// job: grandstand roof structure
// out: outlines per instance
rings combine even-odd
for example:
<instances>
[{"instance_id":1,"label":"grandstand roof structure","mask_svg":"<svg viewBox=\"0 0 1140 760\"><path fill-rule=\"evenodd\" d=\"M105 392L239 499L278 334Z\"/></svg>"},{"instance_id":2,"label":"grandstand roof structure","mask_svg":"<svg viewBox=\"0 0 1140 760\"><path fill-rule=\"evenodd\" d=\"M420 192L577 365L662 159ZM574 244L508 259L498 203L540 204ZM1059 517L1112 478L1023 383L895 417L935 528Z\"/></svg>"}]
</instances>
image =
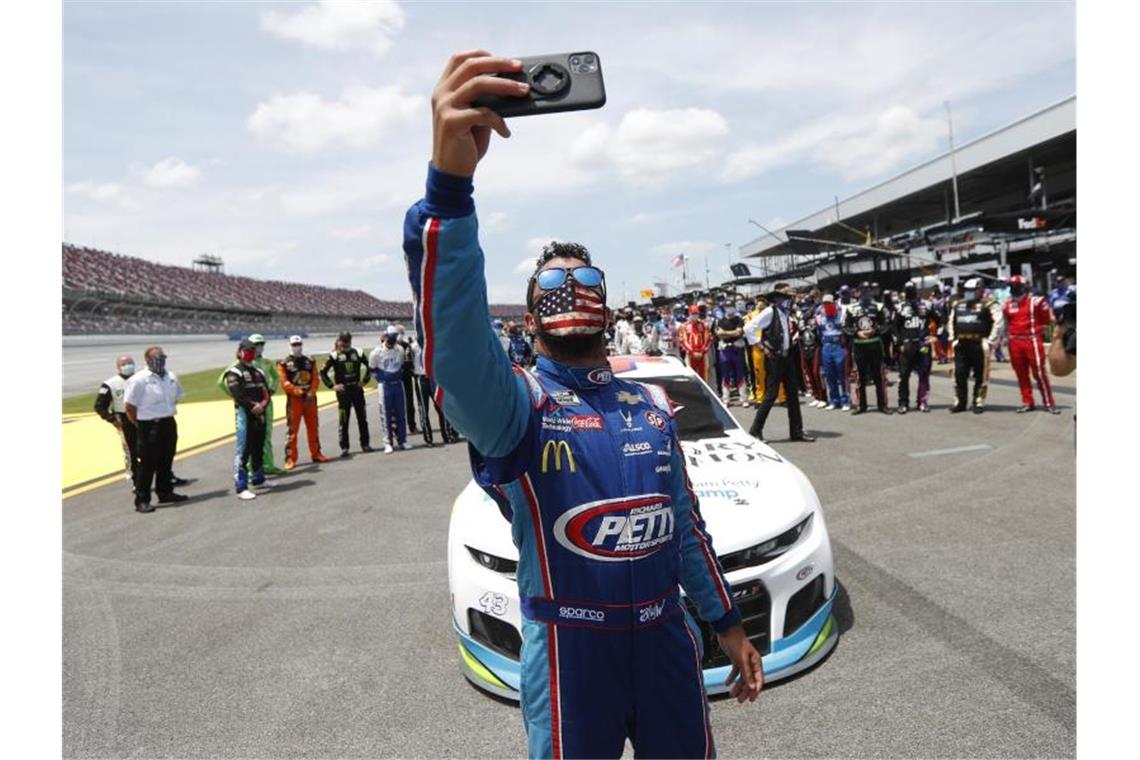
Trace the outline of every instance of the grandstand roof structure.
<instances>
[{"instance_id":1,"label":"grandstand roof structure","mask_svg":"<svg viewBox=\"0 0 1140 760\"><path fill-rule=\"evenodd\" d=\"M959 260L980 271L991 265L1008 266L1011 253L1049 249L1058 261L1075 256L1076 218L1076 99L1074 95L939 155L875 185L753 239L739 248L741 259L764 271L759 280L792 279L806 284L843 271L845 263L849 270L912 269L914 260L902 266L890 261L892 251L926 255L957 268ZM1047 198L1043 201L1029 199L1038 166L1044 171ZM797 236L827 243L814 249L796 241ZM955 211L954 187L955 169L959 210ZM873 259L872 266L857 266ZM828 270L818 265L836 264Z\"/></svg>"},{"instance_id":2,"label":"grandstand roof structure","mask_svg":"<svg viewBox=\"0 0 1140 760\"><path fill-rule=\"evenodd\" d=\"M1055 197L1075 195L1076 96L1074 95L960 146L954 152L957 169L961 214L998 208L1003 211L1024 208L1033 166L1047 165L1050 194ZM870 227L874 238L879 239L940 222L953 222L952 175L951 152L947 152L838 202L839 220L859 230ZM837 207L834 203L772 232L786 237L787 230L809 230L853 243L852 233L836 223ZM765 234L739 247L743 258L792 254L789 245ZM1013 186L1025 188L1020 195L993 198L993 192Z\"/></svg>"}]
</instances>

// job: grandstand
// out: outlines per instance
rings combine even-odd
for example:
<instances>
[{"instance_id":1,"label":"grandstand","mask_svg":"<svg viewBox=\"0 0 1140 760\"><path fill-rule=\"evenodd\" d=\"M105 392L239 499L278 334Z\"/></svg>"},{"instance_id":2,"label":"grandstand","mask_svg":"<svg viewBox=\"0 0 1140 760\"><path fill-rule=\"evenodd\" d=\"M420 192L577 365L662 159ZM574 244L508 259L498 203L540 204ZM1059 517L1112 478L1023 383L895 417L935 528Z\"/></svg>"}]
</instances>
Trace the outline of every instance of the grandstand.
<instances>
[{"instance_id":1,"label":"grandstand","mask_svg":"<svg viewBox=\"0 0 1140 760\"><path fill-rule=\"evenodd\" d=\"M741 265L724 287L764 287L775 280L831 288L867 278L894 289L913 278L949 283L974 274L996 278L1020 272L1040 288L1048 288L1057 275L1073 275L1076 264L1076 96L1072 96L929 160L898 175L775 230L769 231L740 247Z\"/></svg>"},{"instance_id":2,"label":"grandstand","mask_svg":"<svg viewBox=\"0 0 1140 760\"><path fill-rule=\"evenodd\" d=\"M63 248L63 334L203 334L260 332L265 333L321 333L345 329L372 330L392 321L412 321L411 301L383 301L363 291L228 275L212 270L173 266L64 243ZM522 317L523 305L491 305L491 315L505 319Z\"/></svg>"}]
</instances>

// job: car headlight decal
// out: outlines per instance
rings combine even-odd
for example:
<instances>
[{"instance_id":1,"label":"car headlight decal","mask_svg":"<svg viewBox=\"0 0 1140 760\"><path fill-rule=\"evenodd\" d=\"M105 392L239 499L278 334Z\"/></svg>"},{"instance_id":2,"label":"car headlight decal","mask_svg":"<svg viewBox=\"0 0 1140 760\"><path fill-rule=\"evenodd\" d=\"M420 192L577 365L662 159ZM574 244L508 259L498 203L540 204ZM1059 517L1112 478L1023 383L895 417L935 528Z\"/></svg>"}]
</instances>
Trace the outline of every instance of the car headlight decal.
<instances>
[{"instance_id":1,"label":"car headlight decal","mask_svg":"<svg viewBox=\"0 0 1140 760\"><path fill-rule=\"evenodd\" d=\"M727 554L720 558L722 567L725 572L762 565L777 558L787 551L796 543L806 530L814 514L814 512L799 523L783 533L773 538L745 549Z\"/></svg>"},{"instance_id":2,"label":"car headlight decal","mask_svg":"<svg viewBox=\"0 0 1140 760\"><path fill-rule=\"evenodd\" d=\"M476 562L483 567L497 573L513 578L517 571L517 561L504 558L476 549L470 546L465 545L465 547Z\"/></svg>"}]
</instances>

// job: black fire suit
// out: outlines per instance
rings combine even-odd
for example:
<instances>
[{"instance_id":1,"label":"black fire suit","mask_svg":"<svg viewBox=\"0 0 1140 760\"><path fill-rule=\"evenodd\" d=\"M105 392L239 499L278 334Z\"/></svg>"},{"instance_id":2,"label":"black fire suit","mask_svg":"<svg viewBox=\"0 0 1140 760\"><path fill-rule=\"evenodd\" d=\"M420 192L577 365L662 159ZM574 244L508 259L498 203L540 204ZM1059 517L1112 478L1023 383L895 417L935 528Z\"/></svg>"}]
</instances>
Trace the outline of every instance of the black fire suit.
<instances>
[{"instance_id":1,"label":"black fire suit","mask_svg":"<svg viewBox=\"0 0 1140 760\"><path fill-rule=\"evenodd\" d=\"M414 433L419 432L416 424L417 412L414 389L416 384L414 373L411 342L407 340L401 339L396 342L404 348L405 358L401 368L401 379L404 393L406 417L409 432Z\"/></svg>"},{"instance_id":2,"label":"black fire suit","mask_svg":"<svg viewBox=\"0 0 1140 760\"><path fill-rule=\"evenodd\" d=\"M338 384L343 386L343 390L337 392L339 415L339 443L342 454L346 454L349 449L348 425L351 414L355 411L358 424L360 444L363 450L370 450L370 439L366 413L363 387L372 379L367 363L355 348L350 347L342 351L335 351L329 355L320 372L321 379L326 386L331 388ZM363 369L363 378L359 375Z\"/></svg>"},{"instance_id":3,"label":"black fire suit","mask_svg":"<svg viewBox=\"0 0 1140 760\"><path fill-rule=\"evenodd\" d=\"M955 411L964 411L967 405L967 396L969 373L974 372L973 405L976 411L984 408L985 392L985 364L990 342L994 340L997 324L989 307L980 300L957 300L951 305L948 327L948 337L954 349L954 371L956 391Z\"/></svg>"},{"instance_id":4,"label":"black fire suit","mask_svg":"<svg viewBox=\"0 0 1140 760\"><path fill-rule=\"evenodd\" d=\"M866 389L868 381L874 382L877 400L877 406L880 411L887 411L887 400L885 371L883 363L883 347L882 336L885 327L884 314L879 304L861 302L851 304L846 307L845 330L852 340L857 379L856 396L859 412L867 411ZM860 337L859 332L870 332L870 336Z\"/></svg>"},{"instance_id":5,"label":"black fire suit","mask_svg":"<svg viewBox=\"0 0 1140 760\"><path fill-rule=\"evenodd\" d=\"M928 343L930 335L930 323L937 320L934 312L923 302L917 299L913 301L904 301L894 313L894 332L897 340L899 373L898 403L901 409L909 406L909 382L912 371L917 371L917 403L920 409L926 408L927 403L931 365L931 349Z\"/></svg>"}]
</instances>

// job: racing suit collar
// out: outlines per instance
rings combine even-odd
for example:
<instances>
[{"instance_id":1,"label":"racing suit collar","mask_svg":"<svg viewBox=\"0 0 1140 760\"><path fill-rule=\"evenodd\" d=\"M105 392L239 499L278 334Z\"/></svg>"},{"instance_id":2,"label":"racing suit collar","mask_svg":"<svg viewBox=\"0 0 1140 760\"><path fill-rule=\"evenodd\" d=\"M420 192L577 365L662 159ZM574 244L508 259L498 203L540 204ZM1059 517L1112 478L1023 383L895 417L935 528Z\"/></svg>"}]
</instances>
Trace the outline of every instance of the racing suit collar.
<instances>
[{"instance_id":1,"label":"racing suit collar","mask_svg":"<svg viewBox=\"0 0 1140 760\"><path fill-rule=\"evenodd\" d=\"M540 373L549 376L567 386L582 389L591 389L605 385L612 381L613 375L612 370L608 363L603 364L596 367L573 367L556 361L544 355L539 355L537 359L537 368Z\"/></svg>"}]
</instances>

